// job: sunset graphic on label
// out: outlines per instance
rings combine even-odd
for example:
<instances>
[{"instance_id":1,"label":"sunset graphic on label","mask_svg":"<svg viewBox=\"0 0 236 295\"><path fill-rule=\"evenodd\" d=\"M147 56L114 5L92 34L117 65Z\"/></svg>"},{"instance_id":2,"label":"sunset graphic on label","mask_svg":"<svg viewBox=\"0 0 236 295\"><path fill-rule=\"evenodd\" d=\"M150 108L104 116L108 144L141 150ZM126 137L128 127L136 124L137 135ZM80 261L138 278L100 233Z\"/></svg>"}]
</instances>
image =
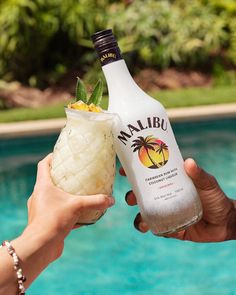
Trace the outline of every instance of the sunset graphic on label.
<instances>
[{"instance_id":1,"label":"sunset graphic on label","mask_svg":"<svg viewBox=\"0 0 236 295\"><path fill-rule=\"evenodd\" d=\"M169 157L169 153L168 146L161 140L152 136L153 135L148 135L150 136L144 137L140 136L136 139L132 141L133 143L131 147L134 148L132 152L138 152L138 156L141 163L146 167L152 169L157 169L163 167L168 161Z\"/></svg>"}]
</instances>

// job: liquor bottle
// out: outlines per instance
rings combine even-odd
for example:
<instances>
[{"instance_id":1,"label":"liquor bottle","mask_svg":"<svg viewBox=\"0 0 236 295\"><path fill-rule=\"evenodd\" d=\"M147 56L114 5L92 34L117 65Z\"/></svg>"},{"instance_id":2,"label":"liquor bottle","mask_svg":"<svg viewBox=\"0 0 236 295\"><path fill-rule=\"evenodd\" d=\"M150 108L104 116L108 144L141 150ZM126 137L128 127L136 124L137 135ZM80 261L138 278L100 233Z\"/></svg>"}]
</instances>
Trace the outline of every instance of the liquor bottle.
<instances>
[{"instance_id":1,"label":"liquor bottle","mask_svg":"<svg viewBox=\"0 0 236 295\"><path fill-rule=\"evenodd\" d=\"M162 235L182 230L200 220L202 213L202 206L198 195L196 189L184 169L184 162L176 141L168 118L164 107L156 100L147 95L135 82L130 74L125 62L121 54L119 47L111 29L107 29L96 33L92 35L92 40L99 57L108 87L109 97L109 103L108 112L117 113L119 118L116 123L113 131L115 139L115 146L117 154L135 193L142 217L154 234L158 235Z\"/></svg>"}]
</instances>

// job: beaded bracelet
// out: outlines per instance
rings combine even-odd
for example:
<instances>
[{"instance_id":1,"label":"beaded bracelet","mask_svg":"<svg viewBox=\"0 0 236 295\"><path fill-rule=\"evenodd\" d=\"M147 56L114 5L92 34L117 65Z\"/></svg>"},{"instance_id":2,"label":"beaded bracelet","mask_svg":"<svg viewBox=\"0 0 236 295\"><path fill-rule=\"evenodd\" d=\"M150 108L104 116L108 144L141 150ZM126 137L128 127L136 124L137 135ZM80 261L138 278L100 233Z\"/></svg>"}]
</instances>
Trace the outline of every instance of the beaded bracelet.
<instances>
[{"instance_id":1,"label":"beaded bracelet","mask_svg":"<svg viewBox=\"0 0 236 295\"><path fill-rule=\"evenodd\" d=\"M2 247L6 247L9 254L12 256L14 264L14 269L16 273L17 277L18 287L18 295L24 295L25 293L25 288L23 284L26 280L26 278L22 273L22 268L20 268L19 263L19 259L15 251L15 250L9 241L5 241L2 243Z\"/></svg>"}]
</instances>

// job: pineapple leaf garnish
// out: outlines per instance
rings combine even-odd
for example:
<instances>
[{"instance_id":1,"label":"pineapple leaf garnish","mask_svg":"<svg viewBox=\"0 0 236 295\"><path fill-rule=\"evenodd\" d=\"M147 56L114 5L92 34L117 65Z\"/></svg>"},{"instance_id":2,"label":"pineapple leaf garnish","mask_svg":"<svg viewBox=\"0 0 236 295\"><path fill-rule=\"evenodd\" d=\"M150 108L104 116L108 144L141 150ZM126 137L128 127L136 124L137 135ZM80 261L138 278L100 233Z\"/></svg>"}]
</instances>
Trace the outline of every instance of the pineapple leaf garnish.
<instances>
[{"instance_id":1,"label":"pineapple leaf garnish","mask_svg":"<svg viewBox=\"0 0 236 295\"><path fill-rule=\"evenodd\" d=\"M100 105L103 93L103 85L102 80L99 79L88 101L88 105L89 104L93 103L94 105L98 106Z\"/></svg>"},{"instance_id":2,"label":"pineapple leaf garnish","mask_svg":"<svg viewBox=\"0 0 236 295\"><path fill-rule=\"evenodd\" d=\"M76 96L75 94L76 101L79 101L80 100L84 102L85 103L87 103L87 94L86 89L82 80L78 77L77 76L76 92Z\"/></svg>"}]
</instances>

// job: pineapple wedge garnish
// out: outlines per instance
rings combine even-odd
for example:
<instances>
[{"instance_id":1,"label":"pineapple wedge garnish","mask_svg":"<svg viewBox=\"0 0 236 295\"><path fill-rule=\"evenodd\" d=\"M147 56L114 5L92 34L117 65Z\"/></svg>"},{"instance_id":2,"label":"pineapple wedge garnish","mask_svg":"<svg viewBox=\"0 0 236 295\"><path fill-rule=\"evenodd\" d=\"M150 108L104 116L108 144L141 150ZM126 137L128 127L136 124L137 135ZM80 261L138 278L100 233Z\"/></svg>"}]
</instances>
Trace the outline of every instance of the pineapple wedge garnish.
<instances>
[{"instance_id":1,"label":"pineapple wedge garnish","mask_svg":"<svg viewBox=\"0 0 236 295\"><path fill-rule=\"evenodd\" d=\"M92 103L90 104L89 105L80 100L74 103L70 103L68 104L68 108L69 108L81 111L94 112L98 112L96 113L102 112L102 108Z\"/></svg>"},{"instance_id":2,"label":"pineapple wedge garnish","mask_svg":"<svg viewBox=\"0 0 236 295\"><path fill-rule=\"evenodd\" d=\"M96 113L102 112L102 108L99 105L101 101L103 90L103 85L101 80L98 81L90 97L88 98L86 90L83 82L81 79L77 78L76 92L76 96L75 97L76 101L72 103L72 102L68 104L68 108L81 111L92 112L98 112Z\"/></svg>"}]
</instances>

